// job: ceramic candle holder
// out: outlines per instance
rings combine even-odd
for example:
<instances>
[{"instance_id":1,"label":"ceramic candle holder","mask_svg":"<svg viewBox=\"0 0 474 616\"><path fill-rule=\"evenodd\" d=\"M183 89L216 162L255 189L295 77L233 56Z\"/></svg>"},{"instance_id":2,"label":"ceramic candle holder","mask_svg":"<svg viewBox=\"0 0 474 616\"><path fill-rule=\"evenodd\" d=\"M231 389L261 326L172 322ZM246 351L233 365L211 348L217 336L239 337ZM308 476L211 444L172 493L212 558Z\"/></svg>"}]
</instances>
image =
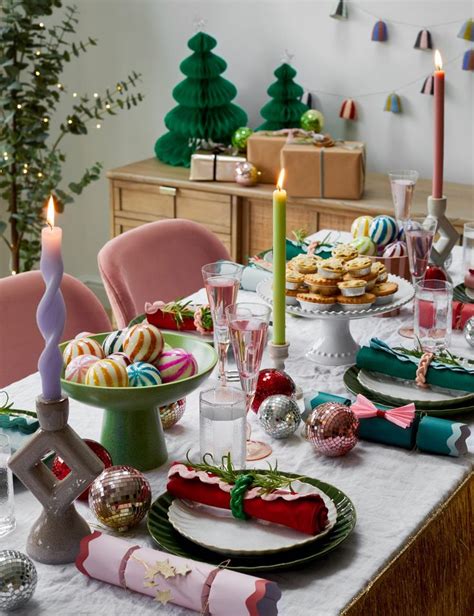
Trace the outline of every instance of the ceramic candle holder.
<instances>
[{"instance_id":1,"label":"ceramic candle holder","mask_svg":"<svg viewBox=\"0 0 474 616\"><path fill-rule=\"evenodd\" d=\"M34 560L47 564L61 564L74 562L78 553L81 539L90 533L90 528L83 518L76 512L74 501L92 482L102 472L104 465L100 460L68 424L69 406L67 397L57 401L47 401L40 397L36 401L37 413L41 428L26 444L11 457L9 465L12 470L23 483L43 505L43 511L32 527L27 540L27 552ZM42 460L52 451L60 455L72 470L64 480L58 480Z\"/></svg>"},{"instance_id":2,"label":"ceramic candle holder","mask_svg":"<svg viewBox=\"0 0 474 616\"><path fill-rule=\"evenodd\" d=\"M442 267L450 254L454 246L458 243L459 237L458 233L446 216L447 202L447 197L437 198L430 196L427 201L428 217L437 219L437 233L440 237L433 245L431 256L432 261L438 266Z\"/></svg>"}]
</instances>

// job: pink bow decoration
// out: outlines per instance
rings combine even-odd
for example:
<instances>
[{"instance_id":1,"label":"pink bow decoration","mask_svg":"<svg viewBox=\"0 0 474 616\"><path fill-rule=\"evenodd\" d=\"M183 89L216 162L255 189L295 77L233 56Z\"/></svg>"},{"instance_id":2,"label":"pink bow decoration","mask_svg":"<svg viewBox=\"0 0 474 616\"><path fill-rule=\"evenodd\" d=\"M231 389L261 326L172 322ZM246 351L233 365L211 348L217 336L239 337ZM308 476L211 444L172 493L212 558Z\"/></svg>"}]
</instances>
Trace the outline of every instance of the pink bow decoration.
<instances>
[{"instance_id":1,"label":"pink bow decoration","mask_svg":"<svg viewBox=\"0 0 474 616\"><path fill-rule=\"evenodd\" d=\"M153 302L155 303L146 302L145 305L145 312L149 314L154 314L159 310L163 310L163 309L166 305L166 303L160 300L158 301Z\"/></svg>"},{"instance_id":2,"label":"pink bow decoration","mask_svg":"<svg viewBox=\"0 0 474 616\"><path fill-rule=\"evenodd\" d=\"M401 407L390 409L386 411L380 410L368 399L359 393L355 402L350 408L359 419L366 419L374 417L381 417L404 429L409 428L415 417L415 407L414 402Z\"/></svg>"}]
</instances>

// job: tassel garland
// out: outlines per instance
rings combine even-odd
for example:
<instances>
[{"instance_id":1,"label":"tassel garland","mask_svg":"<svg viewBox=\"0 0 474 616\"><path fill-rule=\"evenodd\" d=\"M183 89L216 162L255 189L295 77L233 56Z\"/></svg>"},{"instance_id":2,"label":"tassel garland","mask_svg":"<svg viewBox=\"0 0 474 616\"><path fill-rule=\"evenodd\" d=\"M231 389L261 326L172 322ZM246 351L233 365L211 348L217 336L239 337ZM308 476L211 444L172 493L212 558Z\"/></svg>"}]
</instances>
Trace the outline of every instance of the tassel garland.
<instances>
[{"instance_id":1,"label":"tassel garland","mask_svg":"<svg viewBox=\"0 0 474 616\"><path fill-rule=\"evenodd\" d=\"M474 20L470 17L463 25L460 30L457 36L462 39L469 41L474 41Z\"/></svg>"},{"instance_id":2,"label":"tassel garland","mask_svg":"<svg viewBox=\"0 0 474 616\"><path fill-rule=\"evenodd\" d=\"M432 74L429 74L424 81L422 88L420 92L424 94L434 95L434 78Z\"/></svg>"},{"instance_id":3,"label":"tassel garland","mask_svg":"<svg viewBox=\"0 0 474 616\"><path fill-rule=\"evenodd\" d=\"M388 37L388 30L387 25L384 21L380 20L376 22L373 28L372 35L372 41L383 42L387 41Z\"/></svg>"},{"instance_id":4,"label":"tassel garland","mask_svg":"<svg viewBox=\"0 0 474 616\"><path fill-rule=\"evenodd\" d=\"M385 106L383 111L389 111L393 113L402 113L402 105L401 100L399 95L392 93L387 98Z\"/></svg>"},{"instance_id":5,"label":"tassel garland","mask_svg":"<svg viewBox=\"0 0 474 616\"><path fill-rule=\"evenodd\" d=\"M471 49L466 51L464 55L463 60L462 68L463 70L474 71L474 49Z\"/></svg>"},{"instance_id":6,"label":"tassel garland","mask_svg":"<svg viewBox=\"0 0 474 616\"><path fill-rule=\"evenodd\" d=\"M433 49L431 33L427 30L421 30L418 34L413 48L423 50Z\"/></svg>"},{"instance_id":7,"label":"tassel garland","mask_svg":"<svg viewBox=\"0 0 474 616\"><path fill-rule=\"evenodd\" d=\"M355 102L351 99L347 99L343 101L340 110L339 117L346 120L356 120L357 116L357 111Z\"/></svg>"},{"instance_id":8,"label":"tassel garland","mask_svg":"<svg viewBox=\"0 0 474 616\"><path fill-rule=\"evenodd\" d=\"M347 6L345 2L345 0L339 0L339 1L335 10L330 16L330 17L335 19L344 20L348 19L348 13Z\"/></svg>"}]
</instances>

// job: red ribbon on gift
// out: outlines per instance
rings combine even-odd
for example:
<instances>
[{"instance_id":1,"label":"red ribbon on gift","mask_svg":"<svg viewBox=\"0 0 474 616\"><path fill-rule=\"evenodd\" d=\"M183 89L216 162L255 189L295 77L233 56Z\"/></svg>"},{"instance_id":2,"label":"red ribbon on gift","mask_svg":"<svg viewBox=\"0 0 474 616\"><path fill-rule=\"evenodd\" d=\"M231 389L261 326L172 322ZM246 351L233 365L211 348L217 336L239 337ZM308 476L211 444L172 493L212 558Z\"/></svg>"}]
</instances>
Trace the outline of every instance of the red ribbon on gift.
<instances>
[{"instance_id":1,"label":"red ribbon on gift","mask_svg":"<svg viewBox=\"0 0 474 616\"><path fill-rule=\"evenodd\" d=\"M384 411L378 409L371 401L361 394L358 394L356 401L350 408L359 419L367 419L375 417L381 417L402 428L406 429L411 425L415 417L415 407L414 403Z\"/></svg>"}]
</instances>

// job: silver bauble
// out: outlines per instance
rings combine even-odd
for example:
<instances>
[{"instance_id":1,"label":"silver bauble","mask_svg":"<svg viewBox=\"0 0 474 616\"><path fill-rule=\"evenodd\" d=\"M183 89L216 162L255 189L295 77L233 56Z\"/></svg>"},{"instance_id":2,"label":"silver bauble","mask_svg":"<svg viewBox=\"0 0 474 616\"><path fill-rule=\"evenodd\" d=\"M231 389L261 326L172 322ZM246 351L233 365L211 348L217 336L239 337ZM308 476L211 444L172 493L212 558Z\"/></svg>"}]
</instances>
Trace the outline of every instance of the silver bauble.
<instances>
[{"instance_id":1,"label":"silver bauble","mask_svg":"<svg viewBox=\"0 0 474 616\"><path fill-rule=\"evenodd\" d=\"M470 346L474 347L474 317L470 317L467 321L464 326L464 336L466 340Z\"/></svg>"},{"instance_id":2,"label":"silver bauble","mask_svg":"<svg viewBox=\"0 0 474 616\"><path fill-rule=\"evenodd\" d=\"M256 167L251 162L245 161L237 164L235 168L235 181L240 184L246 186L252 186L258 183L259 172Z\"/></svg>"},{"instance_id":3,"label":"silver bauble","mask_svg":"<svg viewBox=\"0 0 474 616\"><path fill-rule=\"evenodd\" d=\"M37 572L35 566L29 557L21 552L13 550L2 550L0 553L0 610L13 610L25 604L29 601L35 590L37 582Z\"/></svg>"},{"instance_id":4,"label":"silver bauble","mask_svg":"<svg viewBox=\"0 0 474 616\"><path fill-rule=\"evenodd\" d=\"M301 414L297 403L290 397L283 395L273 395L265 399L261 404L258 413L258 418L262 426L266 433L274 438L280 439L288 437L294 433L301 421Z\"/></svg>"}]
</instances>

